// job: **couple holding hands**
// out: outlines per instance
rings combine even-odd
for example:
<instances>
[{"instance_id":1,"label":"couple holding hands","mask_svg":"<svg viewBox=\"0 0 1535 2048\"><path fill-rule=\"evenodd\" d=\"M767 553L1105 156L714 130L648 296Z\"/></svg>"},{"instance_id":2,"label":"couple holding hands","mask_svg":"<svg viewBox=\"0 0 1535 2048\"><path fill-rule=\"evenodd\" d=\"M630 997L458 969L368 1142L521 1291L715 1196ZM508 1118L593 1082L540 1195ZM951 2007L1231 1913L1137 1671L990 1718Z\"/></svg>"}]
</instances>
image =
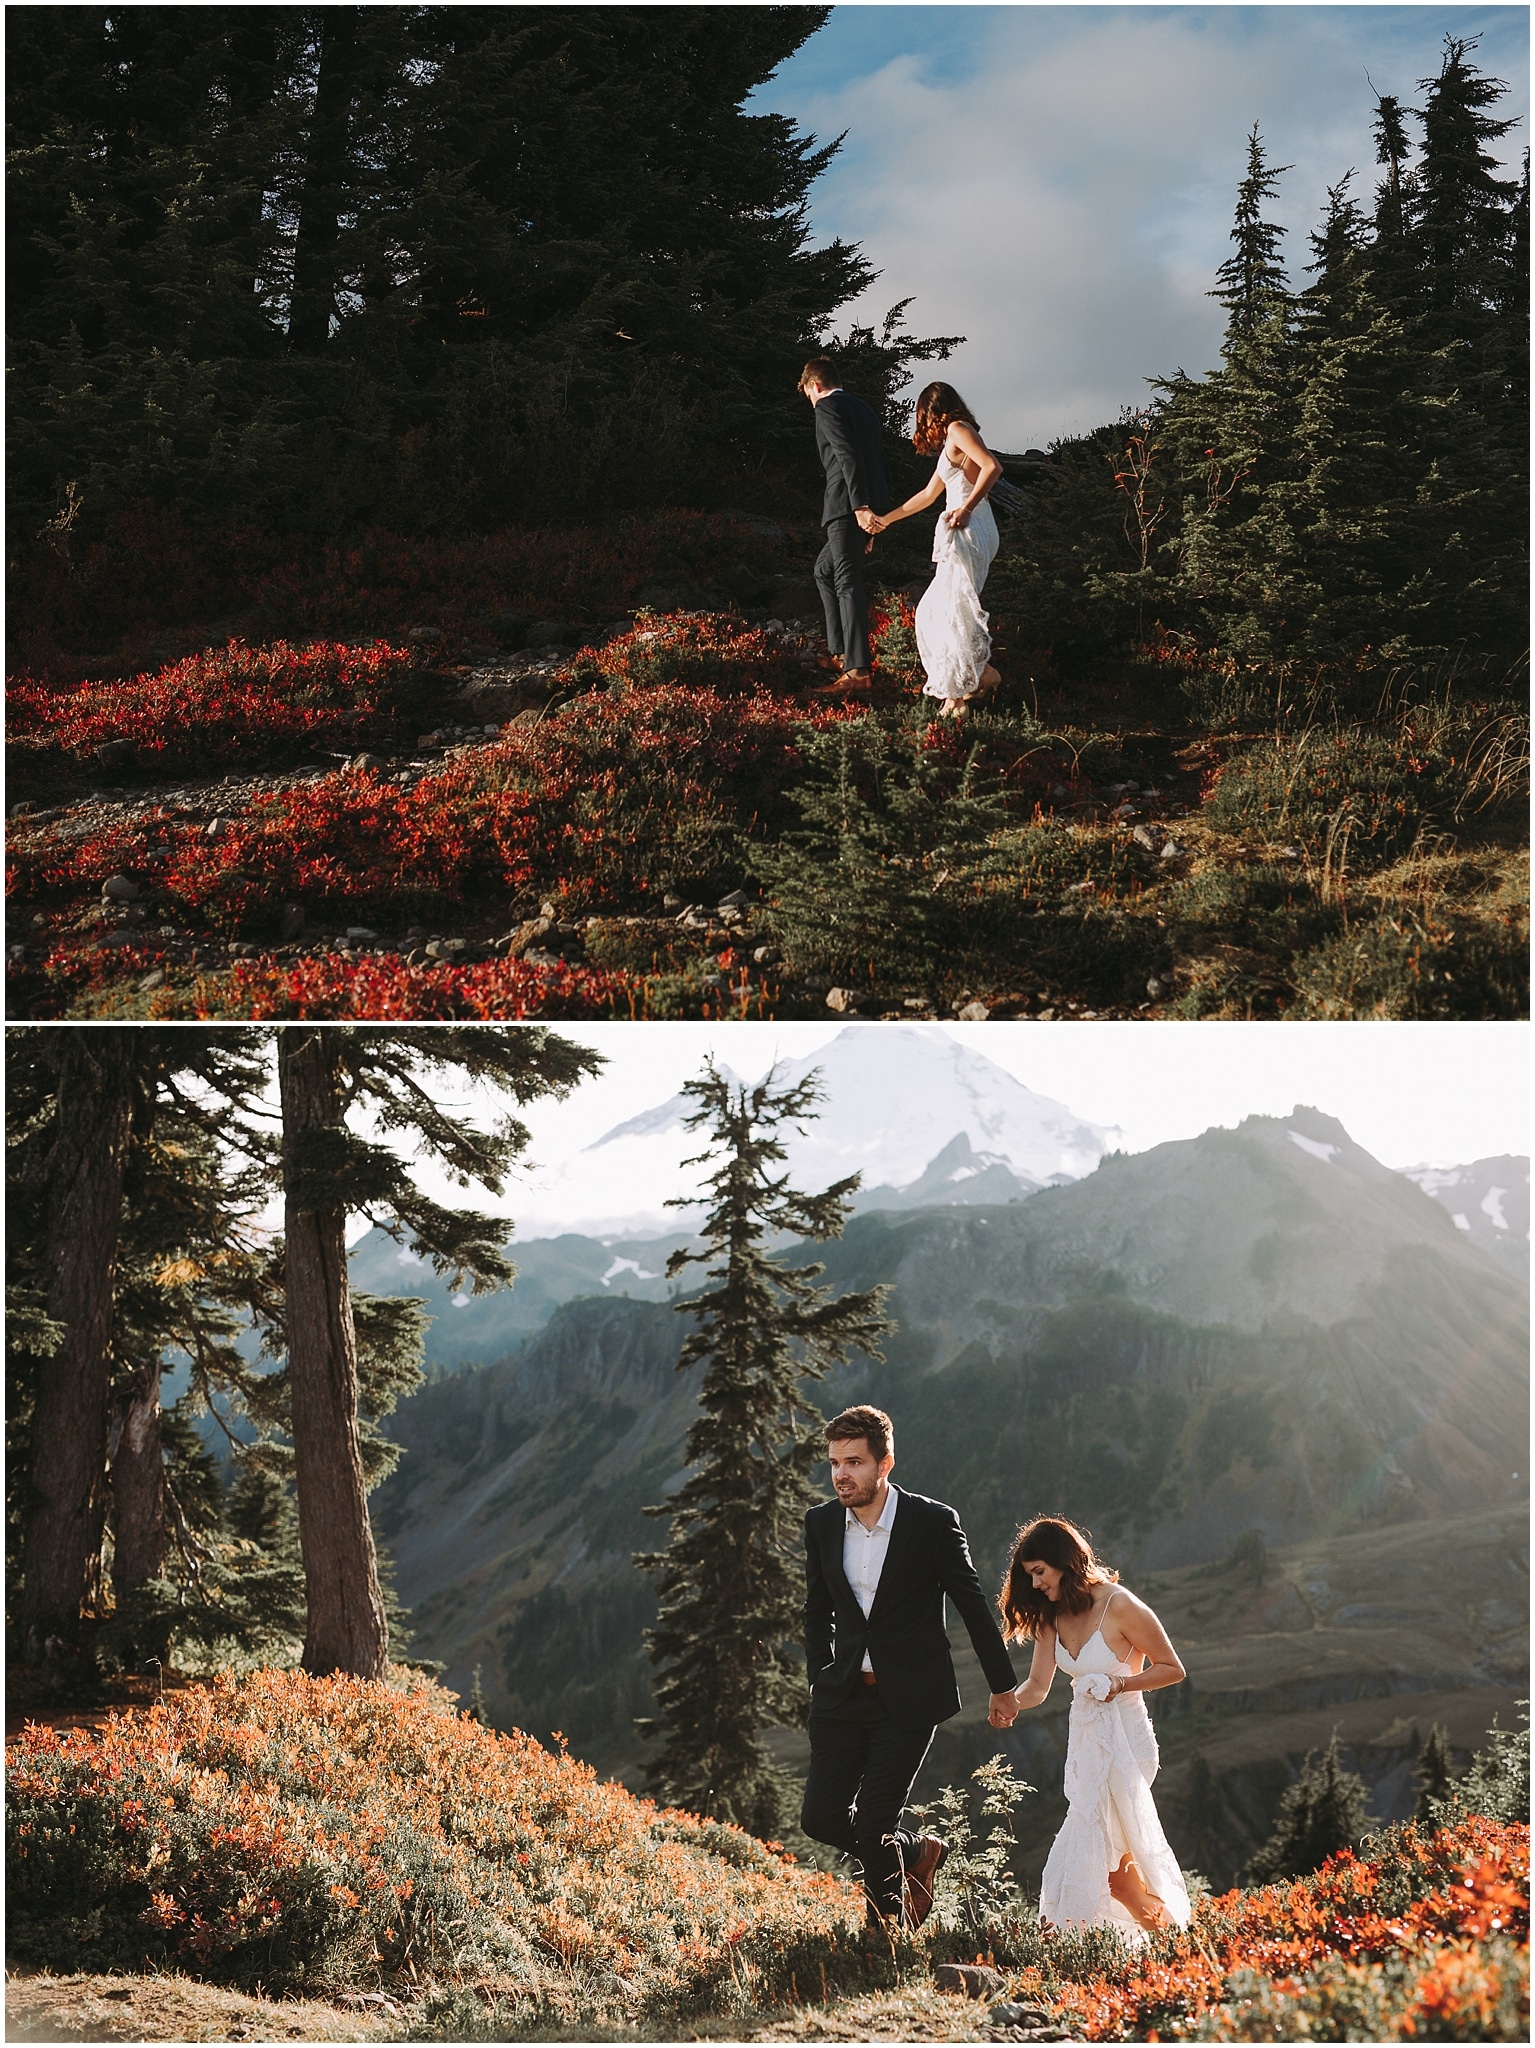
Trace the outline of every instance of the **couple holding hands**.
<instances>
[{"instance_id":1,"label":"couple holding hands","mask_svg":"<svg viewBox=\"0 0 1535 2048\"><path fill-rule=\"evenodd\" d=\"M806 1648L811 1689L810 1764L801 1822L807 1835L859 1858L871 1920L916 1928L926 1919L947 1847L938 1837L903 1830L900 1816L939 1723L958 1713L961 1704L944 1624L946 1597L961 1616L991 1689L989 1723L1006 1729L1021 1710L1043 1704L1059 1668L1072 1686L1065 1776L1068 1814L1044 1865L1039 1917L1059 1927L1116 1927L1133 1941L1190 1917L1189 1893L1150 1796L1159 1756L1144 1694L1182 1681L1185 1671L1155 1614L1095 1558L1086 1533L1061 1517L1036 1516L1018 1534L1000 1598L1001 1628L977 1578L958 1516L952 1507L893 1486L894 1426L883 1410L860 1404L836 1416L825 1429L836 1496L807 1513ZM1030 1674L1018 1685L1007 1641L1032 1644Z\"/></svg>"},{"instance_id":2,"label":"couple holding hands","mask_svg":"<svg viewBox=\"0 0 1535 2048\"><path fill-rule=\"evenodd\" d=\"M1002 476L1002 465L982 441L975 418L953 387L940 381L927 385L917 400L912 442L918 453L938 456L935 472L923 490L891 510L878 418L871 408L841 388L831 361L817 357L806 365L798 386L815 408L817 444L827 476L821 521L827 538L814 569L825 612L829 657L842 673L817 694L843 697L871 686L863 558L886 527L945 499L933 544L934 578L915 611L916 638L926 675L924 693L940 699L944 716L963 718L972 699L995 688L1001 678L990 662L991 642L980 595L1000 538L988 497Z\"/></svg>"}]
</instances>

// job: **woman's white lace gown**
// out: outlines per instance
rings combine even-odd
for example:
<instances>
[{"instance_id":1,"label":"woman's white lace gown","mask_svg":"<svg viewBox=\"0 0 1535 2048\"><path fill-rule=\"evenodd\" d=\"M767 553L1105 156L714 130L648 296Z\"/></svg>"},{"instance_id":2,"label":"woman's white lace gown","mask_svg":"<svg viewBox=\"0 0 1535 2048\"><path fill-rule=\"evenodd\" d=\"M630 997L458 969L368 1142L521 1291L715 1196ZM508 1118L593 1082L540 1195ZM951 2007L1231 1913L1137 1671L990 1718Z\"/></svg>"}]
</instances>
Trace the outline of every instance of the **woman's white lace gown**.
<instances>
[{"instance_id":1,"label":"woman's white lace gown","mask_svg":"<svg viewBox=\"0 0 1535 2048\"><path fill-rule=\"evenodd\" d=\"M1133 1856L1147 1890L1161 1900L1172 1923L1186 1926L1192 1911L1179 1864L1164 1835L1150 1789L1159 1765L1159 1752L1143 1692L1124 1692L1112 1701L1094 1699L1086 1682L1092 1674L1130 1676L1131 1665L1113 1659L1098 1629L1074 1659L1056 1637L1056 1664L1074 1681L1064 1781L1069 1811L1050 1851L1043 1873L1040 1918L1060 1927L1112 1926L1139 1943L1147 1937L1127 1909L1112 1897L1107 1880L1127 1851Z\"/></svg>"},{"instance_id":2,"label":"woman's white lace gown","mask_svg":"<svg viewBox=\"0 0 1535 2048\"><path fill-rule=\"evenodd\" d=\"M988 614L981 609L980 594L1000 542L996 521L989 503L982 501L961 529L952 528L940 514L933 544L934 578L915 610L915 629L919 652L926 674L924 693L945 700L964 700L975 694L991 653ZM969 488L962 468L953 467L941 453L937 469L946 486L945 512L963 503Z\"/></svg>"}]
</instances>

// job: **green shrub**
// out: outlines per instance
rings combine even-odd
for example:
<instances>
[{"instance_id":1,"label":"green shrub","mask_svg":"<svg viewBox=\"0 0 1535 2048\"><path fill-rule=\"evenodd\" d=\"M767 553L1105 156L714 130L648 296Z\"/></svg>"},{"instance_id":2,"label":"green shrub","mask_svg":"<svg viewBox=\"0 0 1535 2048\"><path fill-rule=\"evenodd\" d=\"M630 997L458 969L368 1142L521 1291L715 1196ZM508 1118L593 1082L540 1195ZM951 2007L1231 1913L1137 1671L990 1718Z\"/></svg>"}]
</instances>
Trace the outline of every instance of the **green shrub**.
<instances>
[{"instance_id":1,"label":"green shrub","mask_svg":"<svg viewBox=\"0 0 1535 2048\"><path fill-rule=\"evenodd\" d=\"M1434 749L1416 745L1411 731L1378 732L1357 725L1267 740L1234 756L1222 767L1203 813L1211 824L1230 831L1259 831L1271 839L1294 837L1317 851L1329 850L1333 867L1382 864L1409 848L1426 826L1447 821L1449 807L1438 784L1444 763Z\"/></svg>"},{"instance_id":2,"label":"green shrub","mask_svg":"<svg viewBox=\"0 0 1535 2048\"><path fill-rule=\"evenodd\" d=\"M1427 918L1421 923L1409 916L1381 916L1337 932L1291 966L1295 1000L1289 1014L1298 1018L1517 1018L1528 1014L1528 942L1512 925L1481 925L1468 918L1452 927Z\"/></svg>"}]
</instances>

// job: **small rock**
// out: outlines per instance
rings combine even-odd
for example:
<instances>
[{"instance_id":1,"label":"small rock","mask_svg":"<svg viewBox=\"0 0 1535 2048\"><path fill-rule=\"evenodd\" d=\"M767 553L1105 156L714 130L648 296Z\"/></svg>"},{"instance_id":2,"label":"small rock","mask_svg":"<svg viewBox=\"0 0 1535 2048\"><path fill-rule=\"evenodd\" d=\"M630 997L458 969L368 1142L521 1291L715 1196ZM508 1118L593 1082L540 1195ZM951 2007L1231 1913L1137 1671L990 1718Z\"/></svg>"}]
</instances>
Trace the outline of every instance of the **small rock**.
<instances>
[{"instance_id":1,"label":"small rock","mask_svg":"<svg viewBox=\"0 0 1535 2048\"><path fill-rule=\"evenodd\" d=\"M33 809L32 800L24 800L11 805L9 815L13 818L19 818L27 816Z\"/></svg>"},{"instance_id":2,"label":"small rock","mask_svg":"<svg viewBox=\"0 0 1535 2048\"><path fill-rule=\"evenodd\" d=\"M386 764L383 757L370 752L362 752L351 759L347 764L349 772L356 773L382 770Z\"/></svg>"},{"instance_id":3,"label":"small rock","mask_svg":"<svg viewBox=\"0 0 1535 2048\"><path fill-rule=\"evenodd\" d=\"M846 1014L852 1012L855 1006L855 997L851 991L840 987L830 987L827 992L825 998L826 1007L838 1013Z\"/></svg>"},{"instance_id":4,"label":"small rock","mask_svg":"<svg viewBox=\"0 0 1535 2048\"><path fill-rule=\"evenodd\" d=\"M505 953L508 958L520 958L526 955L530 947L535 947L546 937L552 928L552 920L544 917L525 920L505 942Z\"/></svg>"},{"instance_id":5,"label":"small rock","mask_svg":"<svg viewBox=\"0 0 1535 2048\"><path fill-rule=\"evenodd\" d=\"M558 916L557 906L550 900L546 900L540 903L540 916L554 922Z\"/></svg>"},{"instance_id":6,"label":"small rock","mask_svg":"<svg viewBox=\"0 0 1535 2048\"><path fill-rule=\"evenodd\" d=\"M379 935L374 929L359 927L348 927L346 935L352 942L368 942L377 940Z\"/></svg>"},{"instance_id":7,"label":"small rock","mask_svg":"<svg viewBox=\"0 0 1535 2048\"><path fill-rule=\"evenodd\" d=\"M103 884L101 893L103 900L124 903L136 902L141 893L138 884L125 875L118 874L108 878Z\"/></svg>"},{"instance_id":8,"label":"small rock","mask_svg":"<svg viewBox=\"0 0 1535 2048\"><path fill-rule=\"evenodd\" d=\"M682 908L682 899L674 893L668 893L663 896L662 904L663 910L674 911Z\"/></svg>"},{"instance_id":9,"label":"small rock","mask_svg":"<svg viewBox=\"0 0 1535 2048\"><path fill-rule=\"evenodd\" d=\"M442 635L440 629L425 624L409 628L405 635L406 643L412 645L431 645L441 641Z\"/></svg>"},{"instance_id":10,"label":"small rock","mask_svg":"<svg viewBox=\"0 0 1535 2048\"><path fill-rule=\"evenodd\" d=\"M137 944L137 935L127 930L118 929L101 935L96 942L99 949L114 949Z\"/></svg>"},{"instance_id":11,"label":"small rock","mask_svg":"<svg viewBox=\"0 0 1535 2048\"><path fill-rule=\"evenodd\" d=\"M720 899L717 908L722 911L734 908L740 908L745 906L749 900L745 890L736 889Z\"/></svg>"},{"instance_id":12,"label":"small rock","mask_svg":"<svg viewBox=\"0 0 1535 2048\"><path fill-rule=\"evenodd\" d=\"M1162 844L1160 851L1160 858L1165 860L1181 857L1186 850L1170 838Z\"/></svg>"},{"instance_id":13,"label":"small rock","mask_svg":"<svg viewBox=\"0 0 1535 2048\"><path fill-rule=\"evenodd\" d=\"M575 628L557 620L539 620L527 627L525 638L525 646L530 649L552 647L564 644L578 636Z\"/></svg>"},{"instance_id":14,"label":"small rock","mask_svg":"<svg viewBox=\"0 0 1535 2048\"><path fill-rule=\"evenodd\" d=\"M1155 828L1145 824L1139 824L1134 827L1131 836L1133 841L1144 849L1153 853L1158 852L1161 842L1161 835Z\"/></svg>"},{"instance_id":15,"label":"small rock","mask_svg":"<svg viewBox=\"0 0 1535 2048\"><path fill-rule=\"evenodd\" d=\"M1001 1972L983 1965L945 1963L934 1966L934 1979L938 1989L957 1993L974 1998L993 1996L1006 1990L1007 1980Z\"/></svg>"},{"instance_id":16,"label":"small rock","mask_svg":"<svg viewBox=\"0 0 1535 2048\"><path fill-rule=\"evenodd\" d=\"M468 942L461 938L447 938L429 941L425 950L429 957L445 961L458 961L468 949Z\"/></svg>"},{"instance_id":17,"label":"small rock","mask_svg":"<svg viewBox=\"0 0 1535 2048\"><path fill-rule=\"evenodd\" d=\"M760 966L771 964L778 957L777 948L771 945L763 945L754 949L752 956L754 963Z\"/></svg>"},{"instance_id":18,"label":"small rock","mask_svg":"<svg viewBox=\"0 0 1535 2048\"><path fill-rule=\"evenodd\" d=\"M1147 979L1146 988L1146 993L1154 1001L1159 1000L1168 993L1169 985L1158 976L1153 976Z\"/></svg>"},{"instance_id":19,"label":"small rock","mask_svg":"<svg viewBox=\"0 0 1535 2048\"><path fill-rule=\"evenodd\" d=\"M979 1022L986 1021L990 1013L986 1004L978 1000L974 1000L966 1004L955 1013L958 1021Z\"/></svg>"},{"instance_id":20,"label":"small rock","mask_svg":"<svg viewBox=\"0 0 1535 2048\"><path fill-rule=\"evenodd\" d=\"M1053 2017L1045 2008L1036 2005L1007 2001L993 2006L987 2015L990 2025L1002 2027L1047 2027L1053 2025Z\"/></svg>"},{"instance_id":21,"label":"small rock","mask_svg":"<svg viewBox=\"0 0 1535 2048\"><path fill-rule=\"evenodd\" d=\"M224 836L230 828L231 822L226 816L214 816L208 823L204 829L204 837L210 840L216 840Z\"/></svg>"}]
</instances>

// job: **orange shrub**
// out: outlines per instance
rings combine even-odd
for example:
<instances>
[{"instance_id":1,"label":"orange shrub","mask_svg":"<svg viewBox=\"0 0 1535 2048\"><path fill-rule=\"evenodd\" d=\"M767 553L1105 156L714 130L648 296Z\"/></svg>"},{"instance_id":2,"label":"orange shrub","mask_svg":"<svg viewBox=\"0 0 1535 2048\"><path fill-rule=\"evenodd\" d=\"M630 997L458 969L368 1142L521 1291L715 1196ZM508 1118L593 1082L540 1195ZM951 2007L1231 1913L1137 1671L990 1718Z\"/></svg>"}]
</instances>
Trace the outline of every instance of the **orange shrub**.
<instances>
[{"instance_id":1,"label":"orange shrub","mask_svg":"<svg viewBox=\"0 0 1535 2048\"><path fill-rule=\"evenodd\" d=\"M100 1733L29 1728L14 1748L8 1776L8 1897L13 1951L22 1959L51 1967L140 1968L157 1963L273 1989L387 1983L403 1988L489 1974L514 1996L568 2016L596 2010L617 1985L620 2011L673 2011L703 2001L718 2009L787 1991L793 1973L862 1971L862 1910L854 1890L735 1829L656 1807L520 1734L495 1735L451 1709L451 1696L415 1677L408 1687L270 1671L171 1696L145 1714L111 1717Z\"/></svg>"}]
</instances>

